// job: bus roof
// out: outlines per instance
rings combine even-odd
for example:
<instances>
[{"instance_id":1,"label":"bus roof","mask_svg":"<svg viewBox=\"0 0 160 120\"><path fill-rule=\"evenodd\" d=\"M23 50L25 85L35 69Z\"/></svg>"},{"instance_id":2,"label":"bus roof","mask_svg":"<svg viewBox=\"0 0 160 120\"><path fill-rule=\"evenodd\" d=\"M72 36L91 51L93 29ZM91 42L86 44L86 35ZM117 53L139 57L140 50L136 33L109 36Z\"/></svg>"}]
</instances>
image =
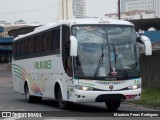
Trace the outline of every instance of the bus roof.
<instances>
[{"instance_id":1,"label":"bus roof","mask_svg":"<svg viewBox=\"0 0 160 120\"><path fill-rule=\"evenodd\" d=\"M104 19L100 18L84 18L86 19L83 18L81 19L74 19L70 21L71 26L72 25L77 24L109 24L124 25L132 25L133 27L133 24L131 22L120 20L108 18L102 18Z\"/></svg>"},{"instance_id":2,"label":"bus roof","mask_svg":"<svg viewBox=\"0 0 160 120\"><path fill-rule=\"evenodd\" d=\"M109 24L113 25L111 24L116 25L127 25L134 26L131 22L120 20L105 18L107 19L93 18L78 18L80 19L65 20L61 20L56 22L45 24L41 26L34 29L35 30L31 32L26 34L20 35L13 40L14 41L28 36L33 35L37 33L42 32L49 29L62 25L70 25L68 26L83 24L83 25L86 24Z\"/></svg>"}]
</instances>

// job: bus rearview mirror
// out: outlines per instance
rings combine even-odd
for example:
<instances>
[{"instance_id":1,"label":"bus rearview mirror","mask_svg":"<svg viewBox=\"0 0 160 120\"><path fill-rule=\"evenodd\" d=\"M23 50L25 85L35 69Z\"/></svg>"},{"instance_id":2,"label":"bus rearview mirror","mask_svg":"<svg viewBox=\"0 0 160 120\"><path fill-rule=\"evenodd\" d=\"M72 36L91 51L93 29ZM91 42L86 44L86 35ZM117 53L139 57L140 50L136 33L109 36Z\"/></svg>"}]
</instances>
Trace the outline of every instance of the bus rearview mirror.
<instances>
[{"instance_id":1,"label":"bus rearview mirror","mask_svg":"<svg viewBox=\"0 0 160 120\"><path fill-rule=\"evenodd\" d=\"M78 45L76 37L72 36L70 36L70 43L71 41L70 50L70 56L77 56L77 53Z\"/></svg>"},{"instance_id":2,"label":"bus rearview mirror","mask_svg":"<svg viewBox=\"0 0 160 120\"><path fill-rule=\"evenodd\" d=\"M137 37L137 42L145 44L144 45L145 55L147 56L152 55L152 45L150 39L146 36L141 35L138 39Z\"/></svg>"}]
</instances>

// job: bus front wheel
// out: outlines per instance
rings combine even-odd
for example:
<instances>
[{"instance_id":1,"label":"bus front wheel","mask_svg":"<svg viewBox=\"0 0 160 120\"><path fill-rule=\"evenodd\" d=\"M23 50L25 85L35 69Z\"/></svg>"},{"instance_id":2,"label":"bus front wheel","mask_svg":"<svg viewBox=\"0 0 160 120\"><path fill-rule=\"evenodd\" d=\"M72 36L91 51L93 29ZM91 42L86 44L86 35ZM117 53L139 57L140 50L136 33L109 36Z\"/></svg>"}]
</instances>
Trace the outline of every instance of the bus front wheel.
<instances>
[{"instance_id":1,"label":"bus front wheel","mask_svg":"<svg viewBox=\"0 0 160 120\"><path fill-rule=\"evenodd\" d=\"M119 100L112 100L114 101L106 102L105 103L109 111L116 111L120 106L121 101Z\"/></svg>"},{"instance_id":2,"label":"bus front wheel","mask_svg":"<svg viewBox=\"0 0 160 120\"><path fill-rule=\"evenodd\" d=\"M66 101L63 101L61 89L59 88L58 90L57 99L59 107L59 108L63 109L67 109L68 108L68 104L70 104Z\"/></svg>"}]
</instances>

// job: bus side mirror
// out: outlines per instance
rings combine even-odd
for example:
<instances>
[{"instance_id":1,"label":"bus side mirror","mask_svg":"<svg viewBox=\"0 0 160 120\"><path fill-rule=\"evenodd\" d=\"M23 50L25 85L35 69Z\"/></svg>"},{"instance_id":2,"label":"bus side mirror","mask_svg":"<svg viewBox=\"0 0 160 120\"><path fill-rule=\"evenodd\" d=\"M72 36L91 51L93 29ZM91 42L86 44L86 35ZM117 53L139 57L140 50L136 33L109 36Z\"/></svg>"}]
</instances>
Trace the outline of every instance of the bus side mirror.
<instances>
[{"instance_id":1,"label":"bus side mirror","mask_svg":"<svg viewBox=\"0 0 160 120\"><path fill-rule=\"evenodd\" d=\"M150 39L146 36L145 36L141 35L143 36L137 37L136 41L137 39L137 42L144 44L145 54L147 56L152 55L152 45Z\"/></svg>"},{"instance_id":2,"label":"bus side mirror","mask_svg":"<svg viewBox=\"0 0 160 120\"><path fill-rule=\"evenodd\" d=\"M141 37L137 37L136 40L137 42L143 44L142 39L141 41Z\"/></svg>"},{"instance_id":3,"label":"bus side mirror","mask_svg":"<svg viewBox=\"0 0 160 120\"><path fill-rule=\"evenodd\" d=\"M77 56L78 45L76 37L72 36L70 36L70 43L71 41L70 50L70 56Z\"/></svg>"}]
</instances>

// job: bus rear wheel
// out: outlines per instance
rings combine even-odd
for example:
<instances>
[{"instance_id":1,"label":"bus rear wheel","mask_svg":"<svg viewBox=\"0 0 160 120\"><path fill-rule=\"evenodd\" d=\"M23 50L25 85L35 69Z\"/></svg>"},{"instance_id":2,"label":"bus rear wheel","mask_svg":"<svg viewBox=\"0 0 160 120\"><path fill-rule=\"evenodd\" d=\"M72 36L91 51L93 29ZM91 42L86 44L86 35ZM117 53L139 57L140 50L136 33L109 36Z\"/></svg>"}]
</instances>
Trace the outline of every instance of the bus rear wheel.
<instances>
[{"instance_id":1,"label":"bus rear wheel","mask_svg":"<svg viewBox=\"0 0 160 120\"><path fill-rule=\"evenodd\" d=\"M28 85L26 85L25 90L25 94L26 100L28 103L39 102L43 99L41 98L43 97L33 96L30 95Z\"/></svg>"},{"instance_id":2,"label":"bus rear wheel","mask_svg":"<svg viewBox=\"0 0 160 120\"><path fill-rule=\"evenodd\" d=\"M116 111L120 106L121 101L119 100L112 100L114 101L106 102L105 103L106 105L108 110L111 111Z\"/></svg>"},{"instance_id":3,"label":"bus rear wheel","mask_svg":"<svg viewBox=\"0 0 160 120\"><path fill-rule=\"evenodd\" d=\"M58 92L57 95L57 99L59 107L59 108L64 109L68 109L69 103L67 101L63 101L61 89L59 88L57 92Z\"/></svg>"}]
</instances>

